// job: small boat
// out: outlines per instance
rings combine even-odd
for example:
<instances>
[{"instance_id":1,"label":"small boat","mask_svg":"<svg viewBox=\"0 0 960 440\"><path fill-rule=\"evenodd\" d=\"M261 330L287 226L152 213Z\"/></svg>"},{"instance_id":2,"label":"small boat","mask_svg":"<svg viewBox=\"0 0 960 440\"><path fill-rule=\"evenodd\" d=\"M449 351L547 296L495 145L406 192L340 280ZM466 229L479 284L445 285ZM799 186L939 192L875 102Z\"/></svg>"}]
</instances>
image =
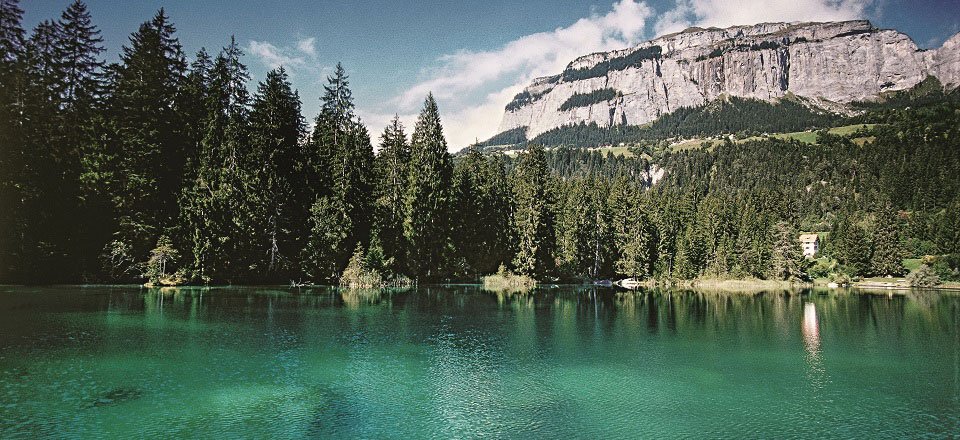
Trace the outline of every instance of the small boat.
<instances>
[{"instance_id":1,"label":"small boat","mask_svg":"<svg viewBox=\"0 0 960 440\"><path fill-rule=\"evenodd\" d=\"M617 282L618 285L624 288L629 289L634 289L638 288L642 286L642 282L634 278L627 278Z\"/></svg>"},{"instance_id":2,"label":"small boat","mask_svg":"<svg viewBox=\"0 0 960 440\"><path fill-rule=\"evenodd\" d=\"M610 280L594 280L592 284L595 286L611 287L614 283Z\"/></svg>"},{"instance_id":3,"label":"small boat","mask_svg":"<svg viewBox=\"0 0 960 440\"><path fill-rule=\"evenodd\" d=\"M293 288L312 287L313 283L310 281L297 281L291 280L290 283L290 287Z\"/></svg>"}]
</instances>

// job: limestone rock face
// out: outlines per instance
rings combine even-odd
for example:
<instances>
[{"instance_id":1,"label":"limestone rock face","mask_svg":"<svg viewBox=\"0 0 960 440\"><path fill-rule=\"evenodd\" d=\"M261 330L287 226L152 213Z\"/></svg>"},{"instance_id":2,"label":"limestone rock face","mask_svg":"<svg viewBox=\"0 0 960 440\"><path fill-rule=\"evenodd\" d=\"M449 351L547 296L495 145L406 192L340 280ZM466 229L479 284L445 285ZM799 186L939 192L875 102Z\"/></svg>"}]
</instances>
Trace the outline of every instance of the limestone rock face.
<instances>
[{"instance_id":1,"label":"limestone rock face","mask_svg":"<svg viewBox=\"0 0 960 440\"><path fill-rule=\"evenodd\" d=\"M587 55L572 61L561 74L537 79L508 105L500 126L500 132L526 126L528 139L555 127L583 122L595 122L602 127L618 124L640 125L683 107L698 106L726 95L772 101L791 95L803 98L821 107L834 109L850 102L877 99L882 93L909 89L930 75L937 77L948 89L960 86L960 34L954 36L937 50L922 50L906 35L896 31L876 29L869 21L857 21L824 23L767 23L718 29L691 28L679 33L666 35L627 49ZM614 98L595 102L583 99L585 94L602 89L612 89L617 92ZM560 109L572 96L580 101L578 105Z\"/></svg>"}]
</instances>

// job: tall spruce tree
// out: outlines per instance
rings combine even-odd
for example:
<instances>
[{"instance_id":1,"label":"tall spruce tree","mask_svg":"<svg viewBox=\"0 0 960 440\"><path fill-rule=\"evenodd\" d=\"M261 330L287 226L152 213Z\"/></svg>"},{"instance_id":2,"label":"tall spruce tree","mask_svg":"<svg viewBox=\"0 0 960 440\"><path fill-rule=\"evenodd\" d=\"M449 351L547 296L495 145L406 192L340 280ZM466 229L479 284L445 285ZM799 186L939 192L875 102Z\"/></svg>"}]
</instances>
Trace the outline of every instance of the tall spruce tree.
<instances>
[{"instance_id":1,"label":"tall spruce tree","mask_svg":"<svg viewBox=\"0 0 960 440\"><path fill-rule=\"evenodd\" d=\"M513 259L513 265L517 272L524 275L539 277L545 276L554 269L554 258L555 238L553 233L554 223L553 214L550 210L551 196L548 190L548 172L544 150L541 146L534 146L519 155L511 176L511 183L513 195L513 233L516 240L517 252Z\"/></svg>"},{"instance_id":2,"label":"tall spruce tree","mask_svg":"<svg viewBox=\"0 0 960 440\"><path fill-rule=\"evenodd\" d=\"M70 177L75 175L77 155L71 154L64 135L63 90L63 66L62 29L58 22L48 20L40 23L27 41L23 67L24 82L20 99L20 119L18 123L21 136L20 170L16 173L20 182L20 201L14 208L22 217L16 222L20 224L19 257L24 276L60 282L62 275L70 276L74 268L69 256L73 244L70 240L73 236L70 214L76 205L76 199L71 197L78 185Z\"/></svg>"},{"instance_id":3,"label":"tall spruce tree","mask_svg":"<svg viewBox=\"0 0 960 440\"><path fill-rule=\"evenodd\" d=\"M452 167L452 162L443 133L438 107L433 95L429 94L420 113L411 138L411 157L405 201L404 233L407 243L407 272L418 281L436 279L447 255L450 236L450 214Z\"/></svg>"},{"instance_id":4,"label":"tall spruce tree","mask_svg":"<svg viewBox=\"0 0 960 440\"><path fill-rule=\"evenodd\" d=\"M20 181L24 163L25 145L20 123L22 88L24 82L23 61L25 53L25 32L21 25L23 12L17 0L0 0L0 136L3 140L0 144L0 206L4 207L0 212L0 282L18 281L21 264L20 253L22 241L21 230L26 220L20 205L22 195Z\"/></svg>"},{"instance_id":5,"label":"tall spruce tree","mask_svg":"<svg viewBox=\"0 0 960 440\"><path fill-rule=\"evenodd\" d=\"M505 168L501 156L485 157L479 150L472 148L455 164L453 178L454 198L454 211L451 216L454 222L453 229L454 246L457 252L460 274L478 279L479 275L494 273L501 264L509 263L510 258L509 217L509 187L507 183Z\"/></svg>"},{"instance_id":6,"label":"tall spruce tree","mask_svg":"<svg viewBox=\"0 0 960 440\"><path fill-rule=\"evenodd\" d=\"M63 185L57 202L60 229L76 242L67 250L74 255L70 259L79 265L78 269L86 276L98 272L94 259L84 259L83 255L95 255L108 237L109 230L103 226L109 224L107 201L96 197L88 197L80 181L83 175L83 153L96 141L98 124L102 117L105 78L102 39L85 4L79 0L74 0L62 14L59 22L61 31L60 35L62 86L62 134L64 154Z\"/></svg>"},{"instance_id":7,"label":"tall spruce tree","mask_svg":"<svg viewBox=\"0 0 960 440\"><path fill-rule=\"evenodd\" d=\"M254 202L253 211L256 216L254 255L259 256L254 265L270 274L287 268L295 262L302 245L298 241L306 234L300 227L306 219L304 207L298 204L294 194L301 186L299 171L302 166L302 151L300 142L304 132L305 125L301 112L301 105L298 93L293 90L285 70L281 67L268 72L265 81L260 83L252 104L251 117L251 139L250 164L252 179L247 199Z\"/></svg>"},{"instance_id":8,"label":"tall spruce tree","mask_svg":"<svg viewBox=\"0 0 960 440\"><path fill-rule=\"evenodd\" d=\"M178 114L182 115L183 121L190 121L184 124L180 133L185 150L183 167L184 187L190 186L198 171L202 142L206 133L206 121L211 112L210 106L211 102L210 95L214 63L212 58L205 49L201 48L196 54L182 83L176 104Z\"/></svg>"},{"instance_id":9,"label":"tall spruce tree","mask_svg":"<svg viewBox=\"0 0 960 440\"><path fill-rule=\"evenodd\" d=\"M396 115L380 136L380 148L375 160L377 183L375 187L376 199L375 208L376 216L374 228L384 255L384 262L388 269L394 272L400 272L403 268L402 264L405 254L404 225L405 200L409 173L409 164L411 156L410 145L399 119Z\"/></svg>"},{"instance_id":10,"label":"tall spruce tree","mask_svg":"<svg viewBox=\"0 0 960 440\"><path fill-rule=\"evenodd\" d=\"M320 273L327 273L326 268L333 268L332 272L336 277L343 270L357 245L366 247L370 241L373 173L373 150L368 131L354 113L354 107L347 74L339 62L333 75L329 76L324 95L320 98L322 104L311 139L308 157L308 185L316 189L315 200L311 209L312 230L307 248L307 260L324 268ZM323 233L325 223L331 223L327 229L345 231L339 243ZM344 209L345 212L332 214L330 210ZM327 215L318 219L317 215ZM325 262L324 258L333 258Z\"/></svg>"},{"instance_id":11,"label":"tall spruce tree","mask_svg":"<svg viewBox=\"0 0 960 440\"><path fill-rule=\"evenodd\" d=\"M77 127L90 117L90 112L96 108L96 103L102 91L103 83L102 71L104 63L100 56L104 49L100 32L94 24L85 4L79 0L74 0L63 13L59 22L61 31L61 48L63 56L63 63L61 67L63 75L63 104L69 115L72 130L78 131L83 127Z\"/></svg>"},{"instance_id":12,"label":"tall spruce tree","mask_svg":"<svg viewBox=\"0 0 960 440\"><path fill-rule=\"evenodd\" d=\"M622 181L617 181L611 191L609 203L612 211L611 217L613 240L616 249L615 260L616 272L621 275L633 278L646 278L652 274L655 248L657 242L654 227L641 200L641 189Z\"/></svg>"},{"instance_id":13,"label":"tall spruce tree","mask_svg":"<svg viewBox=\"0 0 960 440\"><path fill-rule=\"evenodd\" d=\"M803 270L804 264L804 258L802 254L797 232L788 222L778 222L771 232L774 238L769 265L769 278L777 280L797 280L805 278L805 274Z\"/></svg>"},{"instance_id":14,"label":"tall spruce tree","mask_svg":"<svg viewBox=\"0 0 960 440\"><path fill-rule=\"evenodd\" d=\"M115 241L131 248L134 255L146 255L164 230L173 227L179 211L177 200L183 179L184 147L180 134L183 123L176 111L175 104L186 66L180 44L175 35L175 28L161 8L150 21L143 23L131 37L128 45L123 47L120 64L113 78L112 95L109 101L110 125L114 132L106 135L116 140L98 147L115 150L103 153L113 157L112 161L94 162L92 166L105 165L113 168L87 170L88 174L103 179L116 179L116 183L108 181L91 183L116 188L110 199L114 202L118 223L114 237Z\"/></svg>"},{"instance_id":15,"label":"tall spruce tree","mask_svg":"<svg viewBox=\"0 0 960 440\"><path fill-rule=\"evenodd\" d=\"M248 161L250 129L249 124L250 98L246 88L249 75L241 60L242 52L232 37L230 44L224 48L213 63L208 94L208 115L194 183L187 191L183 213L192 252L194 275L204 281L236 281L247 277L255 259L253 242L256 228L253 204L247 199L252 179L250 169L253 165Z\"/></svg>"},{"instance_id":16,"label":"tall spruce tree","mask_svg":"<svg viewBox=\"0 0 960 440\"><path fill-rule=\"evenodd\" d=\"M877 225L873 234L873 250L871 262L871 267L873 275L885 276L889 275L894 276L903 274L905 270L902 261L904 257L903 247L901 241L901 232L900 223L892 206L888 205L877 215Z\"/></svg>"},{"instance_id":17,"label":"tall spruce tree","mask_svg":"<svg viewBox=\"0 0 960 440\"><path fill-rule=\"evenodd\" d=\"M843 215L838 220L830 236L831 252L836 259L854 276L863 276L869 274L871 267L872 252L873 248L866 231L861 225L851 222L847 216Z\"/></svg>"}]
</instances>

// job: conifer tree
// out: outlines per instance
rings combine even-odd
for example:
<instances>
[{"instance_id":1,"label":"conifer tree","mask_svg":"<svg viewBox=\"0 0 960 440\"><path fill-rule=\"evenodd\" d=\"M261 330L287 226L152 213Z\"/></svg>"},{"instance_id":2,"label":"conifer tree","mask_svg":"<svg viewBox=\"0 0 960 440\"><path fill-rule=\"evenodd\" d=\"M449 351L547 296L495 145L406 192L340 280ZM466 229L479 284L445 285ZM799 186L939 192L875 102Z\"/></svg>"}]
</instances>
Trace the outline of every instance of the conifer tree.
<instances>
[{"instance_id":1,"label":"conifer tree","mask_svg":"<svg viewBox=\"0 0 960 440\"><path fill-rule=\"evenodd\" d=\"M100 32L93 23L85 4L79 0L74 0L62 14L59 24L61 29L60 42L63 57L62 76L63 86L63 104L75 126L87 120L101 94L103 85L102 70L104 63L100 57L104 49ZM76 131L81 127L71 127Z\"/></svg>"},{"instance_id":2,"label":"conifer tree","mask_svg":"<svg viewBox=\"0 0 960 440\"><path fill-rule=\"evenodd\" d=\"M511 176L511 184L513 191L513 233L516 240L517 252L513 259L513 265L518 273L530 276L543 276L553 270L555 239L553 235L554 222L553 215L549 209L550 195L547 187L548 171L543 147L534 146L519 155Z\"/></svg>"},{"instance_id":3,"label":"conifer tree","mask_svg":"<svg viewBox=\"0 0 960 440\"><path fill-rule=\"evenodd\" d=\"M655 255L656 237L653 225L640 198L640 190L619 181L611 192L609 201L612 211L612 228L615 246L617 251L615 265L617 274L632 278L645 278L651 275Z\"/></svg>"},{"instance_id":4,"label":"conifer tree","mask_svg":"<svg viewBox=\"0 0 960 440\"><path fill-rule=\"evenodd\" d=\"M348 215L348 211L339 198L332 196L321 196L310 208L310 235L305 248L303 268L304 273L313 279L330 282L337 282L346 264L341 267L340 260L346 246L353 226Z\"/></svg>"},{"instance_id":5,"label":"conifer tree","mask_svg":"<svg viewBox=\"0 0 960 440\"><path fill-rule=\"evenodd\" d=\"M23 85L18 99L19 103L17 127L20 135L20 153L16 154L19 167L13 171L19 181L20 198L12 208L21 218L15 221L19 226L18 256L22 268L33 276L56 279L59 274L72 271L65 257L70 253L72 234L64 233L69 224L63 222L77 202L69 196L78 186L70 178L70 172L76 169L70 166L76 155L70 155L64 136L62 104L63 51L60 46L61 28L58 22L47 20L37 25L26 44L23 60Z\"/></svg>"},{"instance_id":6,"label":"conifer tree","mask_svg":"<svg viewBox=\"0 0 960 440\"><path fill-rule=\"evenodd\" d=\"M214 62L208 92L208 113L194 184L187 191L183 208L185 227L190 237L195 276L202 280L236 280L248 275L256 257L253 243L256 229L255 202L247 199L248 195L255 196L250 190L252 165L248 159L250 130L249 124L250 100L246 87L249 75L241 60L242 53L232 37L230 44L223 49Z\"/></svg>"},{"instance_id":7,"label":"conifer tree","mask_svg":"<svg viewBox=\"0 0 960 440\"><path fill-rule=\"evenodd\" d=\"M198 170L202 141L206 133L206 121L211 112L209 107L212 102L210 95L213 67L213 60L203 47L196 54L182 83L176 104L178 114L182 115L184 121L192 121L184 124L180 133L185 150L183 171L185 187L191 185Z\"/></svg>"},{"instance_id":8,"label":"conifer tree","mask_svg":"<svg viewBox=\"0 0 960 440\"><path fill-rule=\"evenodd\" d=\"M566 277L586 277L589 264L585 262L590 256L587 234L589 228L585 221L589 219L590 201L585 179L577 179L558 184L558 211L554 227L555 227L556 247L555 251L558 271Z\"/></svg>"},{"instance_id":9,"label":"conifer tree","mask_svg":"<svg viewBox=\"0 0 960 440\"><path fill-rule=\"evenodd\" d=\"M847 216L842 216L835 226L830 239L832 252L839 262L852 272L851 275L858 276L867 275L871 270L872 248L869 237L863 227L850 221Z\"/></svg>"},{"instance_id":10,"label":"conifer tree","mask_svg":"<svg viewBox=\"0 0 960 440\"><path fill-rule=\"evenodd\" d=\"M3 140L0 144L0 205L5 208L0 210L0 279L13 280L20 277L21 260L19 254L22 248L21 231L26 221L20 202L23 198L20 185L24 162L25 146L22 131L19 124L20 106L24 83L23 60L25 53L25 33L22 27L22 11L17 0L0 0L0 136Z\"/></svg>"},{"instance_id":11,"label":"conifer tree","mask_svg":"<svg viewBox=\"0 0 960 440\"><path fill-rule=\"evenodd\" d=\"M463 275L476 277L480 275L494 273L500 265L508 262L511 257L509 246L509 190L506 180L506 172L500 156L486 158L479 150L472 148L455 164L453 179L454 194L453 231L454 242Z\"/></svg>"},{"instance_id":12,"label":"conifer tree","mask_svg":"<svg viewBox=\"0 0 960 440\"><path fill-rule=\"evenodd\" d=\"M786 222L778 222L772 231L774 241L769 266L769 278L779 280L798 280L804 278L805 274L803 270L804 260L799 243L798 235L795 229L791 225Z\"/></svg>"},{"instance_id":13,"label":"conifer tree","mask_svg":"<svg viewBox=\"0 0 960 440\"><path fill-rule=\"evenodd\" d=\"M297 241L307 232L300 227L307 219L302 206L298 205L295 193L302 190L299 171L302 166L302 151L299 144L305 128L298 93L293 91L285 70L281 67L268 72L265 80L261 82L253 101L251 112L251 150L249 159L252 179L247 199L254 204L252 210L256 216L254 255L260 258L255 264L271 273L295 262L302 245Z\"/></svg>"},{"instance_id":14,"label":"conifer tree","mask_svg":"<svg viewBox=\"0 0 960 440\"><path fill-rule=\"evenodd\" d=\"M411 138L411 156L405 201L404 232L407 248L407 271L417 281L439 278L439 269L443 264L443 258L447 255L450 236L450 214L452 165L442 127L438 108L432 94L429 94L420 113Z\"/></svg>"},{"instance_id":15,"label":"conifer tree","mask_svg":"<svg viewBox=\"0 0 960 440\"><path fill-rule=\"evenodd\" d=\"M379 239L386 265L392 272L401 272L405 250L404 245L404 223L405 199L409 174L410 146L399 117L395 116L380 137L380 148L375 160L375 167L377 182L375 189L376 197L375 208L376 216L374 228Z\"/></svg>"},{"instance_id":16,"label":"conifer tree","mask_svg":"<svg viewBox=\"0 0 960 440\"><path fill-rule=\"evenodd\" d=\"M61 90L63 155L61 159L64 169L62 174L64 183L60 189L60 200L55 201L60 219L58 228L75 241L68 251L75 255L94 254L99 251L109 232L104 226L111 223L106 213L111 213L106 207L108 201L95 197L88 197L81 184L84 153L96 140L98 132L98 123L102 120L105 86L105 65L101 55L104 51L103 40L85 4L79 0L74 0L62 14L59 23L61 32L60 36L62 85ZM89 262L80 266L79 270L86 274L95 273L97 268Z\"/></svg>"},{"instance_id":17,"label":"conifer tree","mask_svg":"<svg viewBox=\"0 0 960 440\"><path fill-rule=\"evenodd\" d=\"M873 235L873 250L871 264L872 274L881 276L892 275L900 275L904 273L902 261L904 257L900 236L901 235L899 222L892 206L888 205L878 215L876 228Z\"/></svg>"},{"instance_id":18,"label":"conifer tree","mask_svg":"<svg viewBox=\"0 0 960 440\"><path fill-rule=\"evenodd\" d=\"M318 226L333 220L338 227L347 228L342 245L337 246L336 252L317 252L325 246L315 243L310 246L307 259L315 263L320 262L320 257L333 258L330 262L322 261L321 267L332 267L334 276L338 276L347 264L353 250L358 244L365 248L369 244L371 224L373 169L374 154L367 129L354 114L354 107L347 74L339 62L333 75L329 76L324 95L321 99L322 105L311 140L307 157L308 186L316 189L314 207L321 206L323 210L311 209L311 216L318 212L330 213L331 209L345 209L330 219L312 218L311 223ZM326 242L325 238L312 235L310 241ZM334 220L346 217L347 221Z\"/></svg>"},{"instance_id":19,"label":"conifer tree","mask_svg":"<svg viewBox=\"0 0 960 440\"><path fill-rule=\"evenodd\" d=\"M162 231L173 226L178 215L177 199L183 179L184 149L179 131L183 125L176 111L175 103L186 65L180 44L175 35L175 29L162 8L151 20L142 24L136 33L131 35L129 44L123 47L120 64L116 70L109 106L111 132L103 135L115 139L105 144L99 142L100 153L114 159L95 162L89 165L110 167L85 170L93 177L90 185L116 188L110 198L114 203L118 218L115 239L131 246L135 255L145 255Z\"/></svg>"}]
</instances>

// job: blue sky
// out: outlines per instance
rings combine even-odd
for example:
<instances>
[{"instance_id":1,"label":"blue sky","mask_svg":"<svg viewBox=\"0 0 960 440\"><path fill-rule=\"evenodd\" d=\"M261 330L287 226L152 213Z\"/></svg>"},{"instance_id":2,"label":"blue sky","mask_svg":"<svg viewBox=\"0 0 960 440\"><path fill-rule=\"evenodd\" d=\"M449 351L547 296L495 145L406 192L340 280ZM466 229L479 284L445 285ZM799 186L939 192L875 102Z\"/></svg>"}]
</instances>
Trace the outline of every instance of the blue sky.
<instances>
[{"instance_id":1,"label":"blue sky","mask_svg":"<svg viewBox=\"0 0 960 440\"><path fill-rule=\"evenodd\" d=\"M721 26L769 21L816 21L867 18L880 27L897 29L908 34L923 48L935 47L960 30L960 0L623 0L600 2L530 0L520 1L480 1L320 0L256 1L252 0L86 0L106 43L108 60L114 61L130 33L163 6L171 17L188 56L203 46L214 52L235 36L247 54L245 60L255 80L262 79L268 69L284 63L304 103L304 115L310 120L316 114L321 87L332 66L341 60L349 73L358 111L376 137L395 112L410 127L428 89L437 96L452 150L496 133L504 105L533 77L556 73L577 55L623 47L692 25ZM43 19L58 17L71 0L23 0L25 27L31 28Z\"/></svg>"}]
</instances>

